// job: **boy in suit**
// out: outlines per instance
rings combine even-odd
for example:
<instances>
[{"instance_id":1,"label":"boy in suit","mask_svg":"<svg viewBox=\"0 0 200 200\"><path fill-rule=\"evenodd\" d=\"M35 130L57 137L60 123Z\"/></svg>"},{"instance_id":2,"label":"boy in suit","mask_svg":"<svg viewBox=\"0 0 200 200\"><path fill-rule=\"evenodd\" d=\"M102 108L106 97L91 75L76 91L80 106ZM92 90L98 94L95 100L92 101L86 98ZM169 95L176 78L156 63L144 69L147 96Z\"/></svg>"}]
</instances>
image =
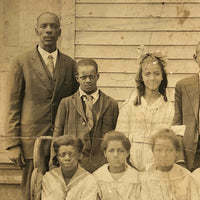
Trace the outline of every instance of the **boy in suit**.
<instances>
[{"instance_id":1,"label":"boy in suit","mask_svg":"<svg viewBox=\"0 0 200 200\"><path fill-rule=\"evenodd\" d=\"M84 144L84 149L83 153L82 166L90 172L94 171L105 163L106 161L100 147L103 136L106 132L115 129L118 115L118 105L116 101L102 92L102 91L97 88L97 82L99 78L98 68L97 64L94 60L90 59L83 59L78 62L76 66L76 79L80 85L79 90L73 95L69 97L63 99L60 103L56 117L55 128L53 136L57 137L61 135L70 135L81 138Z\"/></svg>"}]
</instances>

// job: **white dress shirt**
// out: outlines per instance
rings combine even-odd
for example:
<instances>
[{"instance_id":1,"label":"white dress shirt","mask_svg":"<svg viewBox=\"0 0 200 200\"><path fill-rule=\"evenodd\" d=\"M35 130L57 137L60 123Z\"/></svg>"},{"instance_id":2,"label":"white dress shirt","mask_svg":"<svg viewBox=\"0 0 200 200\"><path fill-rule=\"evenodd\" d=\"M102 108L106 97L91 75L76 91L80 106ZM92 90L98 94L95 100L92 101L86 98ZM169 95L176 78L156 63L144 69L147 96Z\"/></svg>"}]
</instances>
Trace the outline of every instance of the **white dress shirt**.
<instances>
[{"instance_id":1,"label":"white dress shirt","mask_svg":"<svg viewBox=\"0 0 200 200\"><path fill-rule=\"evenodd\" d=\"M52 52L50 53L46 51L39 46L38 45L38 50L44 61L47 66L47 60L49 55L50 55L53 57L54 69L56 64L58 52L57 48L54 52Z\"/></svg>"},{"instance_id":2,"label":"white dress shirt","mask_svg":"<svg viewBox=\"0 0 200 200\"><path fill-rule=\"evenodd\" d=\"M99 99L99 89L97 89L94 93L90 94L93 98L93 102L92 102L94 106L95 102ZM87 95L79 86L79 89L80 97L84 96L88 96Z\"/></svg>"}]
</instances>

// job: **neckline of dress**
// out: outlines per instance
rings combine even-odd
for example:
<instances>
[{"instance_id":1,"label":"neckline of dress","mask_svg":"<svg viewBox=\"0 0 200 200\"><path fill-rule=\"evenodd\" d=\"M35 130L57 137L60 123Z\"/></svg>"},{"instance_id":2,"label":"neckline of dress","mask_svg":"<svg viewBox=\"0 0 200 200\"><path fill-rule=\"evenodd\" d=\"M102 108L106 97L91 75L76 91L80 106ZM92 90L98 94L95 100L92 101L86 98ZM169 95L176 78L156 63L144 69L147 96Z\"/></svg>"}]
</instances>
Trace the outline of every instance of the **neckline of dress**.
<instances>
[{"instance_id":1,"label":"neckline of dress","mask_svg":"<svg viewBox=\"0 0 200 200\"><path fill-rule=\"evenodd\" d=\"M145 108L146 109L156 109L162 106L162 105L164 101L162 94L153 104L149 105L147 103L144 97L142 95L141 100L141 106Z\"/></svg>"}]
</instances>

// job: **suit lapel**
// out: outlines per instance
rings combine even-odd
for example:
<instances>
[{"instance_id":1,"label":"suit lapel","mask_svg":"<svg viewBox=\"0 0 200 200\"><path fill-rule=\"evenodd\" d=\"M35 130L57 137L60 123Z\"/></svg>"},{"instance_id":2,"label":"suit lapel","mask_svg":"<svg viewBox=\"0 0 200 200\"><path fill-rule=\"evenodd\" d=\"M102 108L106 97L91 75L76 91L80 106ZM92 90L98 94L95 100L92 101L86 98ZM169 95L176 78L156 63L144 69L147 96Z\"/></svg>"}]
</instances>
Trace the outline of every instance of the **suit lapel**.
<instances>
[{"instance_id":1,"label":"suit lapel","mask_svg":"<svg viewBox=\"0 0 200 200\"><path fill-rule=\"evenodd\" d=\"M98 91L100 92L99 99L100 107L99 111L97 115L96 121L98 122L99 120L102 116L108 107L110 103L110 101L108 101L108 98L110 98L103 93L104 92Z\"/></svg>"},{"instance_id":2,"label":"suit lapel","mask_svg":"<svg viewBox=\"0 0 200 200\"><path fill-rule=\"evenodd\" d=\"M191 103L195 116L196 120L198 121L199 105L199 78L197 73L196 75L192 77L190 82L185 86L185 88L189 97Z\"/></svg>"},{"instance_id":3,"label":"suit lapel","mask_svg":"<svg viewBox=\"0 0 200 200\"><path fill-rule=\"evenodd\" d=\"M74 107L80 115L81 115L85 122L87 122L87 121L84 110L83 109L82 101L80 97L79 91L77 91L73 96L72 102L73 102Z\"/></svg>"},{"instance_id":4,"label":"suit lapel","mask_svg":"<svg viewBox=\"0 0 200 200\"><path fill-rule=\"evenodd\" d=\"M57 95L56 94L59 90L65 78L66 74L67 67L66 66L67 64L64 56L58 51L58 56L56 66L57 67L56 72L57 72L56 77L55 89L54 90L53 97Z\"/></svg>"},{"instance_id":5,"label":"suit lapel","mask_svg":"<svg viewBox=\"0 0 200 200\"><path fill-rule=\"evenodd\" d=\"M33 53L33 55L31 61L31 66L33 69L33 70L43 84L49 91L51 94L52 92L51 81L48 76L44 68L40 59L39 54L36 49L35 49Z\"/></svg>"}]
</instances>

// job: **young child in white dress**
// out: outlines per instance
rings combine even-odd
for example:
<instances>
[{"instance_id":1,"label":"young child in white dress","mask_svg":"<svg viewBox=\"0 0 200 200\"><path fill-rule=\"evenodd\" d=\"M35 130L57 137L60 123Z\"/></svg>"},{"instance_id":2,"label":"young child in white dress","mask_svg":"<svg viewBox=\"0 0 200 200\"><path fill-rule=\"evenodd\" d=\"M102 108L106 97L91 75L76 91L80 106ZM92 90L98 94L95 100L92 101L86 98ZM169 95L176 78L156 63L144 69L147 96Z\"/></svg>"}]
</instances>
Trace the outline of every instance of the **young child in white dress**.
<instances>
[{"instance_id":1,"label":"young child in white dress","mask_svg":"<svg viewBox=\"0 0 200 200\"><path fill-rule=\"evenodd\" d=\"M167 83L168 85L167 74L165 69L167 62L165 56L158 52L152 53L146 53L140 57L140 63L139 70L135 78L137 89L135 89L130 98L122 106L119 113L116 130L121 131L128 137L131 143L130 158L132 165L141 171L144 171L147 165L151 164L153 155L152 154L150 142L150 137L156 132L162 128L168 128L172 125L174 113L174 106L173 102L168 101L166 93Z\"/></svg>"},{"instance_id":2,"label":"young child in white dress","mask_svg":"<svg viewBox=\"0 0 200 200\"><path fill-rule=\"evenodd\" d=\"M152 150L155 162L141 177L142 186L141 195L143 200L199 200L200 198L197 187L193 178L191 172L184 168L179 165L175 164L177 153L180 147L180 145L174 132L170 129L162 129L152 137Z\"/></svg>"},{"instance_id":3,"label":"young child in white dress","mask_svg":"<svg viewBox=\"0 0 200 200\"><path fill-rule=\"evenodd\" d=\"M128 138L124 136L121 132L112 131L105 134L102 144L102 148L104 152L105 157L107 158L108 164L106 164L101 167L93 173L98 185L98 199L105 200L138 200L139 198L141 186L140 184L138 171L127 164L127 159L129 155L130 145Z\"/></svg>"}]
</instances>

